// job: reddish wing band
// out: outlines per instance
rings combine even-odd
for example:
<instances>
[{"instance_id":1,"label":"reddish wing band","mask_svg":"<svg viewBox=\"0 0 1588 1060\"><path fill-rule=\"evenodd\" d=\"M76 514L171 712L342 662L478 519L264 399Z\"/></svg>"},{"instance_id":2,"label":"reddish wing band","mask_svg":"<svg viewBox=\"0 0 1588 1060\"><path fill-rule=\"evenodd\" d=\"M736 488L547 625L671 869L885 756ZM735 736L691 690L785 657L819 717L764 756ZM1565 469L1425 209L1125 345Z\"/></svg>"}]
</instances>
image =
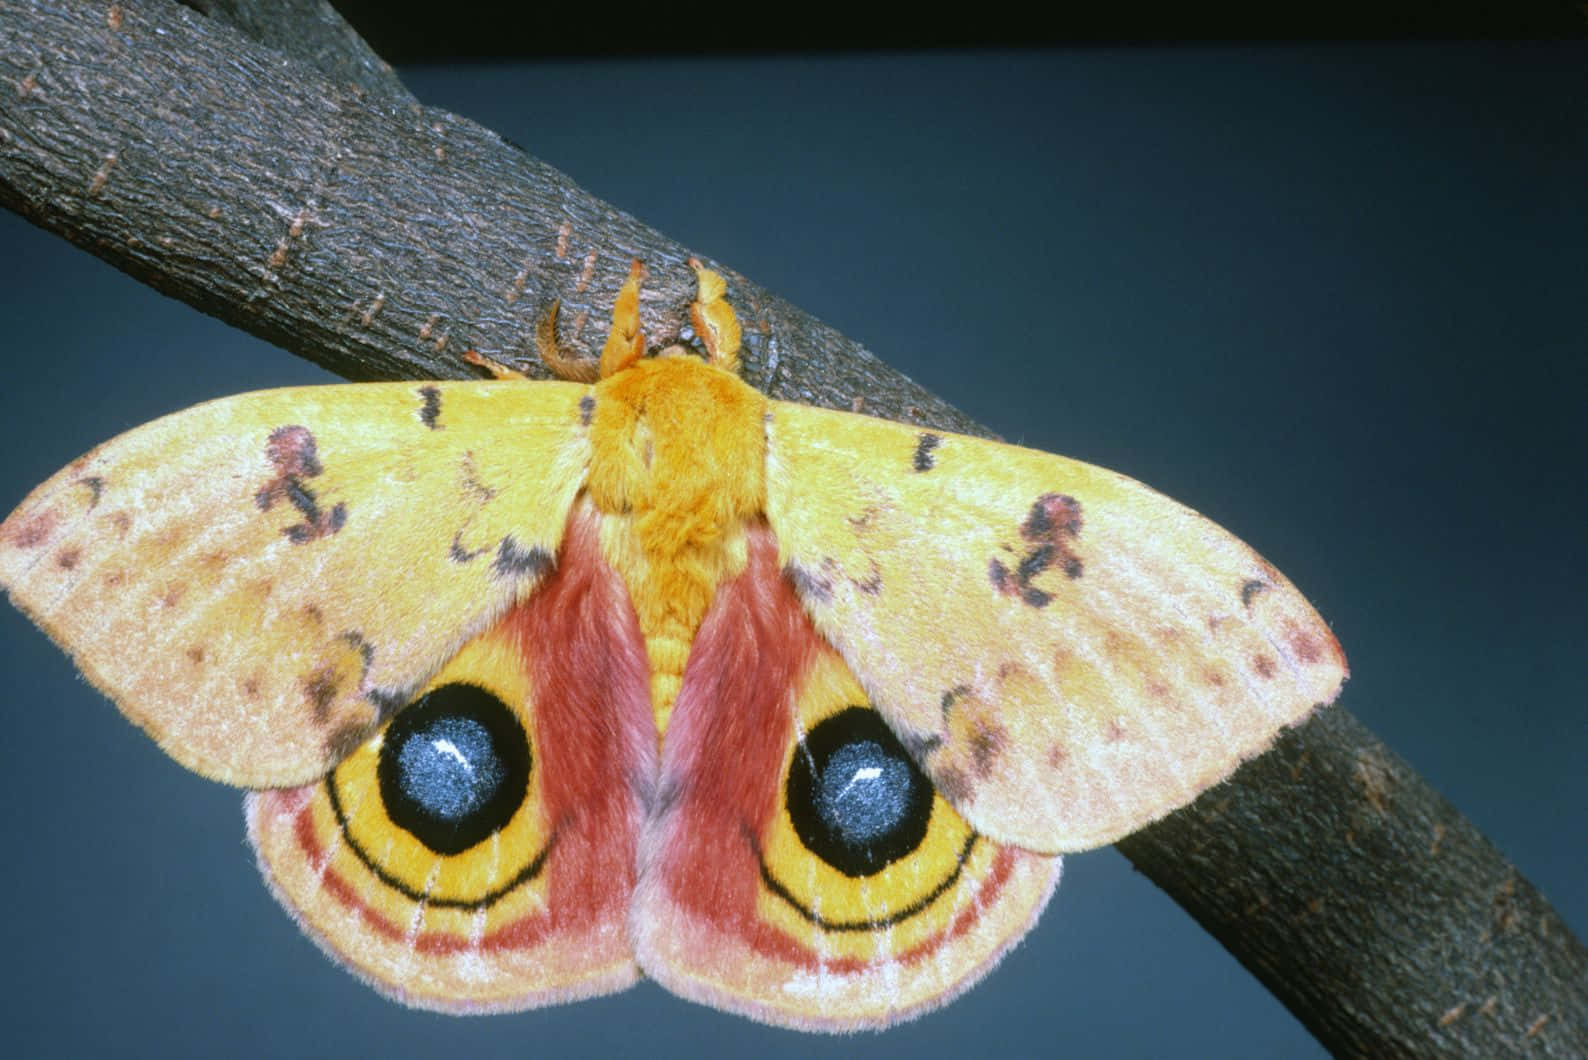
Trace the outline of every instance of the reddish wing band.
<instances>
[{"instance_id":1,"label":"reddish wing band","mask_svg":"<svg viewBox=\"0 0 1588 1060\"><path fill-rule=\"evenodd\" d=\"M383 992L412 1005L457 1011L521 1009L623 989L637 978L626 926L636 874L636 849L655 770L656 744L649 706L644 648L625 589L600 554L597 516L576 508L554 575L491 630L468 643L418 700L318 785L248 796L249 832L270 888L320 946ZM445 768L466 756L475 769L496 770L494 784L449 788ZM415 792L404 794L401 776L414 780Z\"/></svg>"},{"instance_id":2,"label":"reddish wing band","mask_svg":"<svg viewBox=\"0 0 1588 1060\"><path fill-rule=\"evenodd\" d=\"M751 530L747 570L721 588L694 644L664 749L658 814L648 827L631 928L645 973L682 995L770 1022L809 1029L840 1030L891 1023L950 999L979 979L1034 922L1057 881L1059 861L1001 846L975 833L934 790L877 715L839 655L816 633L777 563L777 545L769 530Z\"/></svg>"}]
</instances>

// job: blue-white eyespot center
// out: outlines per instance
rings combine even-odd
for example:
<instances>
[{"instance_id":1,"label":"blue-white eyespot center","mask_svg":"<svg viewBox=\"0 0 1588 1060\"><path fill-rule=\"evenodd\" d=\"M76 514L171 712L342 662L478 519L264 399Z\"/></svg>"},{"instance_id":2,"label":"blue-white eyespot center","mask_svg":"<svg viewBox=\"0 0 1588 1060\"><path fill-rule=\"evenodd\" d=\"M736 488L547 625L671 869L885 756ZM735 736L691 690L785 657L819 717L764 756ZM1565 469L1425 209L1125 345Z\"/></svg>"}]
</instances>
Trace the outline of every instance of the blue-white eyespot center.
<instances>
[{"instance_id":1,"label":"blue-white eyespot center","mask_svg":"<svg viewBox=\"0 0 1588 1060\"><path fill-rule=\"evenodd\" d=\"M401 788L413 795L432 815L455 821L478 809L502 781L502 767L491 746L489 732L471 717L442 717L423 732L406 741L396 762Z\"/></svg>"}]
</instances>

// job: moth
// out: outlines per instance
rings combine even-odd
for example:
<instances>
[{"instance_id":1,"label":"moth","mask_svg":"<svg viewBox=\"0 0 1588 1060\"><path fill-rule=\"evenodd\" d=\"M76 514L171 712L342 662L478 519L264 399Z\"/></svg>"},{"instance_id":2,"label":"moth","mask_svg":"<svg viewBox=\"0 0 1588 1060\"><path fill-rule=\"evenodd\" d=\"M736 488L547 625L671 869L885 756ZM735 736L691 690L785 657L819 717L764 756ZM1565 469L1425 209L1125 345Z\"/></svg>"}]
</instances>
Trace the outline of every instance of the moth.
<instances>
[{"instance_id":1,"label":"moth","mask_svg":"<svg viewBox=\"0 0 1588 1060\"><path fill-rule=\"evenodd\" d=\"M301 387L219 399L150 423L110 441L39 486L0 527L0 584L96 685L182 765L246 789L247 832L270 890L314 941L379 991L410 1006L463 1013L517 1010L620 990L646 974L680 995L773 1024L823 1032L887 1026L944 1003L983 977L1034 923L1058 883L1061 853L1104 845L1185 804L1339 692L1347 667L1337 640L1298 590L1246 545L1188 509L1112 471L1029 449L767 398L739 378L740 331L720 275L694 261L699 289L690 311L701 351L678 342L652 353L639 323L640 265L620 291L599 363L572 362L543 347L561 381L494 380Z\"/></svg>"}]
</instances>

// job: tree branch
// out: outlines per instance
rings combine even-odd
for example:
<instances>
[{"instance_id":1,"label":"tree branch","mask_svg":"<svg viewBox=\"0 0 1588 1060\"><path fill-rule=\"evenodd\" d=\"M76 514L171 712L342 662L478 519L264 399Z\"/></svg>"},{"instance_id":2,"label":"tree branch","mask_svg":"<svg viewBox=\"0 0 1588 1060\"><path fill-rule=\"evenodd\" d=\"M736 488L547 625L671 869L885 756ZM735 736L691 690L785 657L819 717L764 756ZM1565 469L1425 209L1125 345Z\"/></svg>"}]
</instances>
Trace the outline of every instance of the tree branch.
<instances>
[{"instance_id":1,"label":"tree branch","mask_svg":"<svg viewBox=\"0 0 1588 1060\"><path fill-rule=\"evenodd\" d=\"M414 104L415 100L387 62L380 58L326 0L184 0L183 5L202 13L214 22L227 24L252 41L315 69L329 81L347 84L364 93L387 97L393 105Z\"/></svg>"},{"instance_id":2,"label":"tree branch","mask_svg":"<svg viewBox=\"0 0 1588 1060\"><path fill-rule=\"evenodd\" d=\"M1348 712L1336 706L1282 736L1275 748L1184 809L1120 842L1118 848L1226 946L1335 1054L1358 1056L1581 1056L1588 1043L1588 953L1545 899L1471 823Z\"/></svg>"},{"instance_id":3,"label":"tree branch","mask_svg":"<svg viewBox=\"0 0 1588 1060\"><path fill-rule=\"evenodd\" d=\"M650 335L685 334L693 283L688 249L584 192L564 176L471 121L412 101L346 42L350 29L325 8L299 33L287 32L268 5L216 4L269 46L248 39L240 29L164 0L104 7L66 2L24 4L0 3L0 74L11 86L0 115L0 202L168 294L354 380L470 376L458 355L469 348L544 375L533 353L537 319L558 299L561 338L574 347L599 350L609 307L634 257L651 267L641 317ZM720 265L745 324L749 382L780 396L845 408L860 393L877 413L972 429L970 421L845 338L732 270ZM337 72L337 81L292 57L300 54Z\"/></svg>"},{"instance_id":4,"label":"tree branch","mask_svg":"<svg viewBox=\"0 0 1588 1060\"><path fill-rule=\"evenodd\" d=\"M468 120L419 104L328 5L315 1L94 4L0 0L0 202L161 290L353 379L458 377L468 374L458 355L471 348L544 375L533 354L537 322L559 300L561 336L569 345L598 348L611 302L634 256L652 267L641 313L650 335L687 334L690 251L577 188L567 178ZM1588 1055L1588 953L1543 899L1464 818L1342 709L1324 711L1198 802L1119 844L1122 850L1256 973L1331 1050L1360 1055ZM720 264L746 326L746 377L773 396L844 408L863 395L867 412L959 430L986 433L851 341Z\"/></svg>"}]
</instances>

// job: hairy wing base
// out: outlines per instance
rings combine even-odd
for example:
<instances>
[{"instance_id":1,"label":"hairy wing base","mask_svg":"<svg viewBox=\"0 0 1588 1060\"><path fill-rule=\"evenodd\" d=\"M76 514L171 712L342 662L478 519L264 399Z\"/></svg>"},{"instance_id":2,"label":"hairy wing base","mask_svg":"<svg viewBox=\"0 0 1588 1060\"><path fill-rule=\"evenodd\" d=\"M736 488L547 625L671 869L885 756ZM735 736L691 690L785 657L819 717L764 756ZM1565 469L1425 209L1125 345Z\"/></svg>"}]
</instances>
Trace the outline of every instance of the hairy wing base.
<instances>
[{"instance_id":1,"label":"hairy wing base","mask_svg":"<svg viewBox=\"0 0 1588 1060\"><path fill-rule=\"evenodd\" d=\"M1032 925L1058 882L1059 861L998 844L975 832L913 767L839 657L815 632L776 563L776 543L763 527L751 530L748 568L722 588L697 638L664 748L659 812L645 833L642 877L630 922L642 968L670 991L763 1021L808 1030L839 1031L886 1026L943 1004L979 980Z\"/></svg>"},{"instance_id":2,"label":"hairy wing base","mask_svg":"<svg viewBox=\"0 0 1588 1060\"><path fill-rule=\"evenodd\" d=\"M648 706L645 656L632 608L619 580L600 558L596 520L587 509L570 526L558 566L540 591L462 649L432 681L425 694L320 783L295 790L258 792L247 797L248 830L270 889L320 947L382 992L409 1005L459 1012L511 1011L622 990L638 978L627 932L639 834L650 797L657 750ZM467 778L444 770L468 756ZM422 745L413 751L399 730L412 731ZM457 787L485 773L489 783Z\"/></svg>"}]
</instances>

